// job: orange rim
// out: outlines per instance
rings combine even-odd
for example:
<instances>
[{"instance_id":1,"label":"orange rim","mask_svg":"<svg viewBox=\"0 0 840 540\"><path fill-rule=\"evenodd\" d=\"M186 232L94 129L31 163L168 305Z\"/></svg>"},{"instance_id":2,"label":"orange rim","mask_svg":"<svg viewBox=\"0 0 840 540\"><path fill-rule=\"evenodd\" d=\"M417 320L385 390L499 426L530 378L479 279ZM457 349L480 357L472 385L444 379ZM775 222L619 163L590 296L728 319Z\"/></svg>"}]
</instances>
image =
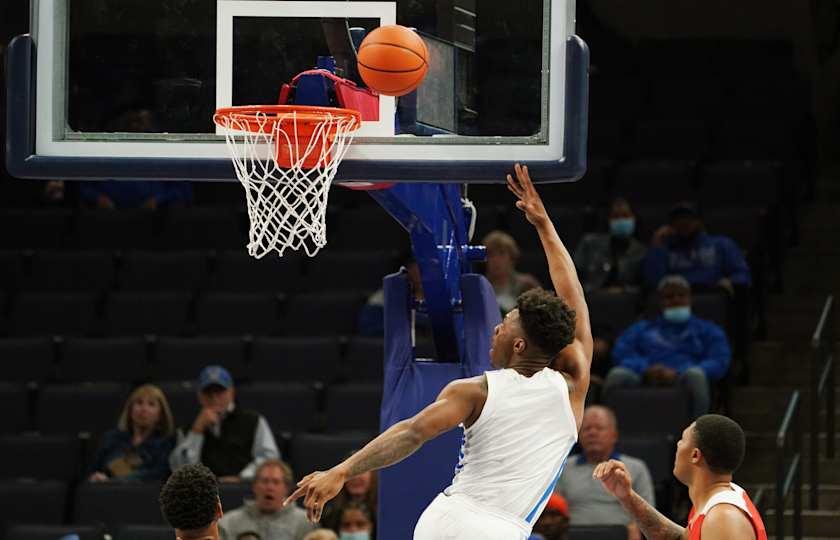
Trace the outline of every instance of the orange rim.
<instances>
[{"instance_id":1,"label":"orange rim","mask_svg":"<svg viewBox=\"0 0 840 540\"><path fill-rule=\"evenodd\" d=\"M361 125L361 113L353 110L339 108L293 105L256 105L254 106L240 106L226 107L217 109L214 115L214 122L221 127L228 128L232 126L222 121L226 118L246 124L248 131L255 132L270 132L278 121L282 124L293 121L300 127L315 126L324 122L335 124L351 120L352 124L347 131L356 131Z\"/></svg>"}]
</instances>

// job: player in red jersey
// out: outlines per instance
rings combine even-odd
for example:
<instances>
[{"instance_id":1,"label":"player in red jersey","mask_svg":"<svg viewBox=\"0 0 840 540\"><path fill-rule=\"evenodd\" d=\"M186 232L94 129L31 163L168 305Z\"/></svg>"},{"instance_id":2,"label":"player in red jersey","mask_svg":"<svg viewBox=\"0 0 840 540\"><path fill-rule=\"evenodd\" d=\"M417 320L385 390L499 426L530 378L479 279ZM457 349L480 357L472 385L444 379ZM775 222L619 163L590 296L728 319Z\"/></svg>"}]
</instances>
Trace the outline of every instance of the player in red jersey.
<instances>
[{"instance_id":1,"label":"player in red jersey","mask_svg":"<svg viewBox=\"0 0 840 540\"><path fill-rule=\"evenodd\" d=\"M687 486L693 506L685 529L665 517L632 490L631 477L621 461L611 460L599 464L592 475L601 481L605 488L618 499L627 512L635 519L645 537L651 540L679 539L692 540L722 540L726 539L767 540L767 535L760 515L744 490L732 482L732 474L741 464L744 456L745 438L741 427L731 419L718 415L703 415L684 430L677 446L674 473L678 480Z\"/></svg>"}]
</instances>

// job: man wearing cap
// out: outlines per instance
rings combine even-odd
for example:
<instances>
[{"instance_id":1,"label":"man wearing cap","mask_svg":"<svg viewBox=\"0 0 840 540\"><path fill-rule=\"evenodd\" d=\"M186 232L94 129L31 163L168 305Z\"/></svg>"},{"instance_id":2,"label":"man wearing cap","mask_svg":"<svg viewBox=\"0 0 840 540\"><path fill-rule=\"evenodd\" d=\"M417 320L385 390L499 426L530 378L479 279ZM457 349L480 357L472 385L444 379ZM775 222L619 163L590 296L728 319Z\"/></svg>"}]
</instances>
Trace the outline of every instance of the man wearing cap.
<instances>
[{"instance_id":1,"label":"man wearing cap","mask_svg":"<svg viewBox=\"0 0 840 540\"><path fill-rule=\"evenodd\" d=\"M221 366L208 366L200 373L198 381L198 399L202 408L188 433L182 437L170 457L170 465L173 471L184 465L199 463L206 465L222 482L233 482L253 478L257 467L263 461L280 457L271 431L264 417L252 411L242 409L236 406L233 380L229 372Z\"/></svg>"},{"instance_id":2,"label":"man wearing cap","mask_svg":"<svg viewBox=\"0 0 840 540\"><path fill-rule=\"evenodd\" d=\"M709 288L720 287L732 294L735 286L749 286L751 282L751 274L742 251L734 241L726 236L710 235L705 232L702 219L696 206L686 201L676 205L669 214L669 223L658 230L653 237L651 248L647 254L644 265L645 279L649 287L655 287L664 276L670 274L681 274L692 286Z\"/></svg>"},{"instance_id":3,"label":"man wearing cap","mask_svg":"<svg viewBox=\"0 0 840 540\"><path fill-rule=\"evenodd\" d=\"M662 311L660 316L653 320L643 320L632 325L620 335L613 350L614 367L608 373L603 390L604 398L618 387L637 386L644 381L650 384L664 386L679 384L685 388L691 396L693 416L698 417L708 412L710 405L709 381L720 380L728 371L731 359L731 351L725 333L717 324L693 316L691 310L691 288L687 280L680 276L667 276L660 281L658 288Z\"/></svg>"}]
</instances>

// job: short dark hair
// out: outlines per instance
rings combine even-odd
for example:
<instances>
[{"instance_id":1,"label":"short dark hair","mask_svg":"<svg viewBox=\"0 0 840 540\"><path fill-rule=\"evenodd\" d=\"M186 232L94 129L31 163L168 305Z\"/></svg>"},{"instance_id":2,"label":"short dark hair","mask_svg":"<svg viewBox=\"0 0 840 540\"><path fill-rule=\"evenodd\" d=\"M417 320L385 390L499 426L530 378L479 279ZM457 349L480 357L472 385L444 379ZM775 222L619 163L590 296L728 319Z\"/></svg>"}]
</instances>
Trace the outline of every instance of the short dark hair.
<instances>
[{"instance_id":1,"label":"short dark hair","mask_svg":"<svg viewBox=\"0 0 840 540\"><path fill-rule=\"evenodd\" d=\"M724 415L708 414L698 418L695 423L694 432L695 442L711 471L716 474L731 474L738 469L742 462L745 454L745 435L739 424Z\"/></svg>"},{"instance_id":2,"label":"short dark hair","mask_svg":"<svg viewBox=\"0 0 840 540\"><path fill-rule=\"evenodd\" d=\"M559 352L573 341L576 321L576 314L563 299L550 292L537 288L525 292L518 297L517 302L520 323L529 341L550 358L554 358Z\"/></svg>"},{"instance_id":3,"label":"short dark hair","mask_svg":"<svg viewBox=\"0 0 840 540\"><path fill-rule=\"evenodd\" d=\"M216 518L217 505L219 504L219 489L216 477L208 468L200 464L182 466L172 474L161 490L159 498L159 503L163 516L172 527L179 530L198 530L208 527Z\"/></svg>"}]
</instances>

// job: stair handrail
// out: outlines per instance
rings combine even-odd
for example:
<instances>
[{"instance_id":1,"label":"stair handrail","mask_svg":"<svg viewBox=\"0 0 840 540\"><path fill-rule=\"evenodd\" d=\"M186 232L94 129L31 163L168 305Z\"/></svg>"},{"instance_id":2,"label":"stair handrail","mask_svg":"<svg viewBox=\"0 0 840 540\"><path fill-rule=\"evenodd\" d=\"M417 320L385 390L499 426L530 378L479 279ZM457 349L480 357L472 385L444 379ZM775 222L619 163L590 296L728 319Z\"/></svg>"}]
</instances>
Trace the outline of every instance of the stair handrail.
<instances>
[{"instance_id":1,"label":"stair handrail","mask_svg":"<svg viewBox=\"0 0 840 540\"><path fill-rule=\"evenodd\" d=\"M802 452L803 432L802 427L800 390L794 390L790 399L776 437L777 468L775 497L776 538L785 538L784 519L785 515L785 502L789 493L793 488L793 537L797 540L801 540L803 531L802 516L802 471L803 465ZM787 454L788 442L792 425L793 427L793 454L788 465Z\"/></svg>"},{"instance_id":2,"label":"stair handrail","mask_svg":"<svg viewBox=\"0 0 840 540\"><path fill-rule=\"evenodd\" d=\"M820 475L819 418L821 405L825 405L825 455L827 459L835 459L835 371L833 351L834 343L834 296L829 294L824 303L821 315L811 339L811 357L809 389L810 403L810 437L809 476L810 482L809 505L812 510L819 509L819 491Z\"/></svg>"}]
</instances>

